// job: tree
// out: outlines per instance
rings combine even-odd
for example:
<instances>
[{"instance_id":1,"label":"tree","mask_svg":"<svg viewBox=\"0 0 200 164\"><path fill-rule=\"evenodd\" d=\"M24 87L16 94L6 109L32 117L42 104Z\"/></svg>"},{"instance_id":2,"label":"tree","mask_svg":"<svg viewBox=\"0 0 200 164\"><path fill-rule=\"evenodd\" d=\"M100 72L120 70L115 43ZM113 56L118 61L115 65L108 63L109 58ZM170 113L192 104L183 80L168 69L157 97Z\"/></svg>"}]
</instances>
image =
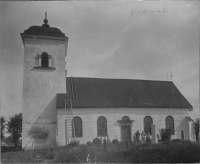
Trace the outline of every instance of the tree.
<instances>
[{"instance_id":1,"label":"tree","mask_svg":"<svg viewBox=\"0 0 200 164\"><path fill-rule=\"evenodd\" d=\"M7 124L7 130L9 134L10 132L12 139L13 144L14 142L15 147L17 147L19 138L21 137L22 131L22 113L18 113L20 114L16 114L9 118L9 120Z\"/></svg>"},{"instance_id":2,"label":"tree","mask_svg":"<svg viewBox=\"0 0 200 164\"><path fill-rule=\"evenodd\" d=\"M12 143L12 138L13 137L9 136L4 138L4 142L9 145L10 144Z\"/></svg>"},{"instance_id":3,"label":"tree","mask_svg":"<svg viewBox=\"0 0 200 164\"><path fill-rule=\"evenodd\" d=\"M200 126L200 119L198 118L196 119L195 120L195 128L196 140L199 141L199 137L197 136L199 136Z\"/></svg>"},{"instance_id":4,"label":"tree","mask_svg":"<svg viewBox=\"0 0 200 164\"><path fill-rule=\"evenodd\" d=\"M5 138L4 137L4 136L5 122L6 122L5 117L1 116L1 139Z\"/></svg>"}]
</instances>

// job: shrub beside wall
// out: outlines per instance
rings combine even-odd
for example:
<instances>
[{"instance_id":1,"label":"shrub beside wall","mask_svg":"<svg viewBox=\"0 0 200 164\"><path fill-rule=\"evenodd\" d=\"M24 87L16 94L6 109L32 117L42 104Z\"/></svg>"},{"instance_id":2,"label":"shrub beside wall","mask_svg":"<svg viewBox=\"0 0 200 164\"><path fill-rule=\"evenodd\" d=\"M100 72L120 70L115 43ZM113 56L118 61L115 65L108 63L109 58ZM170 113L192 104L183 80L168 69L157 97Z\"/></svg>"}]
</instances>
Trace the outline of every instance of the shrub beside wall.
<instances>
[{"instance_id":1,"label":"shrub beside wall","mask_svg":"<svg viewBox=\"0 0 200 164\"><path fill-rule=\"evenodd\" d=\"M35 126L34 126L29 130L28 135L31 136L33 138L37 139L41 139L46 140L48 138L49 132L48 130L43 127Z\"/></svg>"},{"instance_id":2,"label":"shrub beside wall","mask_svg":"<svg viewBox=\"0 0 200 164\"><path fill-rule=\"evenodd\" d=\"M114 139L113 138L112 143L116 144L114 143L118 143L120 142L116 139Z\"/></svg>"},{"instance_id":3,"label":"shrub beside wall","mask_svg":"<svg viewBox=\"0 0 200 164\"><path fill-rule=\"evenodd\" d=\"M88 145L86 146L92 146L92 142L90 141L89 140L86 144Z\"/></svg>"},{"instance_id":4,"label":"shrub beside wall","mask_svg":"<svg viewBox=\"0 0 200 164\"><path fill-rule=\"evenodd\" d=\"M79 142L77 141L73 141L69 143L68 146L73 146L71 147L75 146L78 146L79 144Z\"/></svg>"},{"instance_id":5,"label":"shrub beside wall","mask_svg":"<svg viewBox=\"0 0 200 164\"><path fill-rule=\"evenodd\" d=\"M101 145L102 143L101 139L97 138L93 139L93 144L97 145Z\"/></svg>"},{"instance_id":6,"label":"shrub beside wall","mask_svg":"<svg viewBox=\"0 0 200 164\"><path fill-rule=\"evenodd\" d=\"M28 135L32 137L30 138L34 138L34 147L37 148L35 147L39 148L43 148L45 144L47 141L49 134L49 132L46 128L38 126L32 126L32 128L28 131Z\"/></svg>"}]
</instances>

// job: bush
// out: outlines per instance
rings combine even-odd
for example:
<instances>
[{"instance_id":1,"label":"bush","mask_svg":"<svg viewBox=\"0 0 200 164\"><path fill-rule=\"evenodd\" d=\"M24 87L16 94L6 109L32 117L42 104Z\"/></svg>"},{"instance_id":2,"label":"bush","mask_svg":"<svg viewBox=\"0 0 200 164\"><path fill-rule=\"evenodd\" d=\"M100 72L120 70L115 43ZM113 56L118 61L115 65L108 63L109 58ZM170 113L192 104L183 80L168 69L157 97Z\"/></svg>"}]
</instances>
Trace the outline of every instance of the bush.
<instances>
[{"instance_id":1,"label":"bush","mask_svg":"<svg viewBox=\"0 0 200 164\"><path fill-rule=\"evenodd\" d=\"M65 148L61 153L60 151L54 160L53 163L86 163L87 157L89 153L88 151L88 147L86 146L75 146L77 147Z\"/></svg>"},{"instance_id":2,"label":"bush","mask_svg":"<svg viewBox=\"0 0 200 164\"><path fill-rule=\"evenodd\" d=\"M101 139L97 138L93 139L93 144L97 145L101 145L102 143Z\"/></svg>"},{"instance_id":3,"label":"bush","mask_svg":"<svg viewBox=\"0 0 200 164\"><path fill-rule=\"evenodd\" d=\"M90 141L89 140L86 144L88 145L86 146L92 146L92 142Z\"/></svg>"},{"instance_id":4,"label":"bush","mask_svg":"<svg viewBox=\"0 0 200 164\"><path fill-rule=\"evenodd\" d=\"M171 139L171 129L161 129L160 131L161 141L170 141Z\"/></svg>"},{"instance_id":5,"label":"bush","mask_svg":"<svg viewBox=\"0 0 200 164\"><path fill-rule=\"evenodd\" d=\"M48 148L47 149L46 159L53 159L54 158L56 154L54 150L55 149L50 147Z\"/></svg>"},{"instance_id":6,"label":"bush","mask_svg":"<svg viewBox=\"0 0 200 164\"><path fill-rule=\"evenodd\" d=\"M69 143L68 146L74 147L75 146L79 145L79 142L77 141L73 141Z\"/></svg>"},{"instance_id":7,"label":"bush","mask_svg":"<svg viewBox=\"0 0 200 164\"><path fill-rule=\"evenodd\" d=\"M113 144L118 143L120 142L116 139L113 139L112 142Z\"/></svg>"},{"instance_id":8,"label":"bush","mask_svg":"<svg viewBox=\"0 0 200 164\"><path fill-rule=\"evenodd\" d=\"M146 144L148 143L138 145L131 148L127 149L124 143L107 144L107 151L104 151L103 146L104 145L96 146L95 145L91 146L82 145L71 147L65 146L56 148L52 147L45 149L25 151L23 152L12 152L2 153L3 158L2 163L42 163L44 160L44 158L53 159L52 163L196 163L200 162L200 143L196 142L193 142L185 140L172 140L174 141L164 143L154 144Z\"/></svg>"},{"instance_id":9,"label":"bush","mask_svg":"<svg viewBox=\"0 0 200 164\"><path fill-rule=\"evenodd\" d=\"M118 152L113 150L111 151L109 151L109 153L104 151L103 153L102 151L101 157L98 162L101 163L126 163L124 162L128 163L128 159L123 151Z\"/></svg>"},{"instance_id":10,"label":"bush","mask_svg":"<svg viewBox=\"0 0 200 164\"><path fill-rule=\"evenodd\" d=\"M83 143L79 145L82 146L82 147L87 145Z\"/></svg>"},{"instance_id":11,"label":"bush","mask_svg":"<svg viewBox=\"0 0 200 164\"><path fill-rule=\"evenodd\" d=\"M138 149L141 148L139 149L152 146L152 144L151 144L147 142L148 143L139 144L135 147Z\"/></svg>"},{"instance_id":12,"label":"bush","mask_svg":"<svg viewBox=\"0 0 200 164\"><path fill-rule=\"evenodd\" d=\"M191 143L191 141L189 140L176 139L172 139L174 140L171 140L171 143Z\"/></svg>"},{"instance_id":13,"label":"bush","mask_svg":"<svg viewBox=\"0 0 200 164\"><path fill-rule=\"evenodd\" d=\"M1 146L1 153L8 151L7 150L7 146Z\"/></svg>"},{"instance_id":14,"label":"bush","mask_svg":"<svg viewBox=\"0 0 200 164\"><path fill-rule=\"evenodd\" d=\"M118 151L113 150L104 152L103 146L89 146L91 147L85 146L76 146L78 147L73 147L66 149L63 151L58 153L58 157L57 155L53 162L54 163L122 163L127 160L125 158L125 157L122 151L116 152Z\"/></svg>"},{"instance_id":15,"label":"bush","mask_svg":"<svg viewBox=\"0 0 200 164\"><path fill-rule=\"evenodd\" d=\"M48 138L49 132L48 130L43 127L44 128L42 128L38 126L32 126L32 128L28 131L28 135L32 137L37 139L41 139L46 140Z\"/></svg>"},{"instance_id":16,"label":"bush","mask_svg":"<svg viewBox=\"0 0 200 164\"><path fill-rule=\"evenodd\" d=\"M200 155L199 157L200 151L200 144L198 144L190 142L182 142L178 143L168 142L168 144L151 144L150 146L144 147L138 147L136 151L132 154L131 162L142 163L190 163L199 162L200 160Z\"/></svg>"},{"instance_id":17,"label":"bush","mask_svg":"<svg viewBox=\"0 0 200 164\"><path fill-rule=\"evenodd\" d=\"M144 147L141 146L140 148L138 145L137 150L137 152L136 150L132 157L131 162L142 163L155 163L160 162L162 161L159 161L160 158L164 159L163 160L162 162L166 162L165 160L165 156L164 156L167 152L165 150L165 145L160 145L156 147L155 145L143 145ZM158 157L159 159L157 159Z\"/></svg>"},{"instance_id":18,"label":"bush","mask_svg":"<svg viewBox=\"0 0 200 164\"><path fill-rule=\"evenodd\" d=\"M12 151L22 151L22 145L20 145L12 149Z\"/></svg>"}]
</instances>

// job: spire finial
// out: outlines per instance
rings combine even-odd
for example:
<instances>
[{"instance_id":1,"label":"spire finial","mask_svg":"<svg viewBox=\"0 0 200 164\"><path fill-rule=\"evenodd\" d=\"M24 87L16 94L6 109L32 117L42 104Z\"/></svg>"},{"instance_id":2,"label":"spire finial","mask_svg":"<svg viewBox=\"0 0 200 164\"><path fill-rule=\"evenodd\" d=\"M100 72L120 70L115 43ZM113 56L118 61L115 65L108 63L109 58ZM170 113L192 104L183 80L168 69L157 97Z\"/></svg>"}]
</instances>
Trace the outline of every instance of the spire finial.
<instances>
[{"instance_id":1,"label":"spire finial","mask_svg":"<svg viewBox=\"0 0 200 164\"><path fill-rule=\"evenodd\" d=\"M45 17L44 22L46 26L48 22L47 17L47 13L45 11Z\"/></svg>"}]
</instances>

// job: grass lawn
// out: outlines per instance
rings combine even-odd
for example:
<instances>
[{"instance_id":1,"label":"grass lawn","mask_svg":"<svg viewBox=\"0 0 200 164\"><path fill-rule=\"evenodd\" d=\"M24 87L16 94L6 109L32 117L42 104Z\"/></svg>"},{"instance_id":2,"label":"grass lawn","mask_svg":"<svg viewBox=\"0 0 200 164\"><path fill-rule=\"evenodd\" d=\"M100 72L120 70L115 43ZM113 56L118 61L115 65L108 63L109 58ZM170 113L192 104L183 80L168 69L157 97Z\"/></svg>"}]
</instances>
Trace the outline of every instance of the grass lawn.
<instances>
[{"instance_id":1,"label":"grass lawn","mask_svg":"<svg viewBox=\"0 0 200 164\"><path fill-rule=\"evenodd\" d=\"M1 163L41 163L46 160L47 151L44 149L40 149L42 150L33 150L25 151L9 152L1 153Z\"/></svg>"},{"instance_id":2,"label":"grass lawn","mask_svg":"<svg viewBox=\"0 0 200 164\"><path fill-rule=\"evenodd\" d=\"M63 154L63 152L71 152L76 151L78 150L80 146L73 147L63 146L65 147L60 147L54 148L52 147L48 149L30 150L25 151L9 152L1 153L1 162L4 163L44 163L45 160L45 163L51 161L55 161L51 158L55 158L59 156L59 154ZM117 144L111 144L107 145L107 152L113 151L114 150L119 152L127 149L125 143L119 143ZM95 150L96 153L104 153L104 149L103 145L98 145L100 146L84 146L84 149L88 149L91 152ZM130 142L129 147L130 148L134 147L133 146ZM86 161L87 154L85 158L85 155L84 157Z\"/></svg>"},{"instance_id":3,"label":"grass lawn","mask_svg":"<svg viewBox=\"0 0 200 164\"><path fill-rule=\"evenodd\" d=\"M134 146L134 145L130 143L127 149L125 143L107 144L107 151L104 151L103 145L94 145L90 146L82 145L71 147L68 146L52 148L38 150L34 150L14 152L10 152L2 153L1 156L2 163L88 163L86 162L95 163L195 163L200 162L200 143L196 143L188 141L180 141L176 142L153 144L142 144L138 146Z\"/></svg>"}]
</instances>

